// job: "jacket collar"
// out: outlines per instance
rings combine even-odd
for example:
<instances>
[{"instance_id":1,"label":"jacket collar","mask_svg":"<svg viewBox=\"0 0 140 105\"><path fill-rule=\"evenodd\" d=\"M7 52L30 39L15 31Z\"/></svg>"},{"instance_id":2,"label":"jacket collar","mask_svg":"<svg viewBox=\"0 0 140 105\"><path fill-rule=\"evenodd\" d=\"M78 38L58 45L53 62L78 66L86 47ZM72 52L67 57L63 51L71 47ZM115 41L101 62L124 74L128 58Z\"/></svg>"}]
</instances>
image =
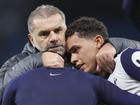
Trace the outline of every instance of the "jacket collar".
<instances>
[{"instance_id":1,"label":"jacket collar","mask_svg":"<svg viewBox=\"0 0 140 105\"><path fill-rule=\"evenodd\" d=\"M25 53L30 53L31 54L39 52L36 48L34 48L30 42L27 42L24 47L22 51L22 53L27 52Z\"/></svg>"}]
</instances>

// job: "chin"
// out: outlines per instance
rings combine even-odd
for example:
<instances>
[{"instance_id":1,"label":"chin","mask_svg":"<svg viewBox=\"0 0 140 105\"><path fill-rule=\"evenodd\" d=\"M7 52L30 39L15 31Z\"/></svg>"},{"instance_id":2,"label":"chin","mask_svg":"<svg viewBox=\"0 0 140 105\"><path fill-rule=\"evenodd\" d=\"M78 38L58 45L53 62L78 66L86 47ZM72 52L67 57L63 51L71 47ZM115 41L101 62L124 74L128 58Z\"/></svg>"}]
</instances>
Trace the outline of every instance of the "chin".
<instances>
[{"instance_id":1,"label":"chin","mask_svg":"<svg viewBox=\"0 0 140 105\"><path fill-rule=\"evenodd\" d=\"M87 72L90 73L96 73L96 70L94 69L88 69Z\"/></svg>"},{"instance_id":2,"label":"chin","mask_svg":"<svg viewBox=\"0 0 140 105\"><path fill-rule=\"evenodd\" d=\"M89 69L85 69L84 72L88 72L88 73L92 71Z\"/></svg>"}]
</instances>

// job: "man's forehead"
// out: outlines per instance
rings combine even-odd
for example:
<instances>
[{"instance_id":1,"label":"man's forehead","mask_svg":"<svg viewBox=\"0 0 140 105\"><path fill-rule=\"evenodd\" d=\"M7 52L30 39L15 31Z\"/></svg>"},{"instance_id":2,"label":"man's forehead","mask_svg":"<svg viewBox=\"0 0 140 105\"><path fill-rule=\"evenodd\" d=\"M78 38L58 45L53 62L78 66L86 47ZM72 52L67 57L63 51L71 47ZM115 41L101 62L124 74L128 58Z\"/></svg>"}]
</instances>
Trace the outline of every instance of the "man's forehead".
<instances>
[{"instance_id":1,"label":"man's forehead","mask_svg":"<svg viewBox=\"0 0 140 105\"><path fill-rule=\"evenodd\" d=\"M66 27L65 23L59 22L54 22L50 23L52 22L49 23L44 21L45 22L41 21L43 22L38 22L38 24L36 24L34 25L34 29L40 31L38 32L43 31L52 31L59 28L62 29L66 29ZM37 23L37 22L36 22L36 23Z\"/></svg>"},{"instance_id":2,"label":"man's forehead","mask_svg":"<svg viewBox=\"0 0 140 105\"><path fill-rule=\"evenodd\" d=\"M64 27L58 26L56 27L54 27L50 28L52 27L40 29L40 31L38 32L45 31L49 31L47 32L52 31L53 31L57 29L62 29Z\"/></svg>"},{"instance_id":3,"label":"man's forehead","mask_svg":"<svg viewBox=\"0 0 140 105\"><path fill-rule=\"evenodd\" d=\"M74 43L80 41L78 40L82 40L83 39L79 37L79 33L78 32L74 32L72 35L67 38L67 43L69 44L70 43Z\"/></svg>"},{"instance_id":4,"label":"man's forehead","mask_svg":"<svg viewBox=\"0 0 140 105\"><path fill-rule=\"evenodd\" d=\"M70 49L78 44L79 40L77 39L80 38L76 35L73 35L69 37L68 38L66 42L67 44L67 48Z\"/></svg>"},{"instance_id":5,"label":"man's forehead","mask_svg":"<svg viewBox=\"0 0 140 105\"><path fill-rule=\"evenodd\" d=\"M70 49L73 47L82 46L80 45L87 44L87 42L90 42L88 41L93 42L92 39L93 38L81 37L80 38L79 33L75 32L73 35L68 37L66 42L67 44L67 48Z\"/></svg>"},{"instance_id":6,"label":"man's forehead","mask_svg":"<svg viewBox=\"0 0 140 105\"><path fill-rule=\"evenodd\" d=\"M58 24L63 23L65 23L65 21L60 14L55 14L51 16L43 16L45 17L41 16L34 17L32 23L36 25L46 23L50 25L53 24L60 23Z\"/></svg>"}]
</instances>

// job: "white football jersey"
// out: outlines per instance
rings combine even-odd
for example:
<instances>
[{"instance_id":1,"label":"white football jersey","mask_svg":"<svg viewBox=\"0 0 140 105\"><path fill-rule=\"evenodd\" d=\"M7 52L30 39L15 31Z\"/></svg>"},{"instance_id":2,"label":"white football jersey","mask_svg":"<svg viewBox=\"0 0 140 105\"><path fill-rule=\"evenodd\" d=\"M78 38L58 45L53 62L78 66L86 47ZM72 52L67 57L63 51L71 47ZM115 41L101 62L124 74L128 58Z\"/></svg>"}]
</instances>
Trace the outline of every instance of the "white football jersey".
<instances>
[{"instance_id":1,"label":"white football jersey","mask_svg":"<svg viewBox=\"0 0 140 105\"><path fill-rule=\"evenodd\" d=\"M139 76L140 70L140 49L136 49L128 48L126 49L119 54L118 55L115 59L116 65L113 73L109 76L108 80L122 89L134 94L140 95L140 80L139 82L140 74ZM132 76L128 75L129 73L133 75Z\"/></svg>"}]
</instances>

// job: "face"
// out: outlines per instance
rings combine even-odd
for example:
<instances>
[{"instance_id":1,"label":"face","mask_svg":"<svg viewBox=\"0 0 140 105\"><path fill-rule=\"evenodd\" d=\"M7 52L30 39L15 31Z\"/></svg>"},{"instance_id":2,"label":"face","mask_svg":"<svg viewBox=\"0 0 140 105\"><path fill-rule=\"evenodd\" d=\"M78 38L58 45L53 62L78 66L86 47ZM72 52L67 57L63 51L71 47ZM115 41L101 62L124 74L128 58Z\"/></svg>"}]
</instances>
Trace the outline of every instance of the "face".
<instances>
[{"instance_id":1,"label":"face","mask_svg":"<svg viewBox=\"0 0 140 105\"><path fill-rule=\"evenodd\" d=\"M61 55L63 55L65 51L65 36L66 26L65 22L62 18L60 14L57 14L53 15L47 18L37 18L33 20L34 29L33 29L32 33L29 34L29 37L30 41L34 47L38 49L40 51L49 51L57 53Z\"/></svg>"},{"instance_id":2,"label":"face","mask_svg":"<svg viewBox=\"0 0 140 105\"><path fill-rule=\"evenodd\" d=\"M68 38L67 43L67 48L69 53L70 51L71 55L71 63L75 64L75 66L81 70L86 71L84 72L89 72L94 73L96 69L97 64L96 61L96 55L98 51L101 46L100 44L102 44L98 41L100 41L100 38L99 37L87 38L82 38L78 37L78 33L74 33L71 37Z\"/></svg>"}]
</instances>

